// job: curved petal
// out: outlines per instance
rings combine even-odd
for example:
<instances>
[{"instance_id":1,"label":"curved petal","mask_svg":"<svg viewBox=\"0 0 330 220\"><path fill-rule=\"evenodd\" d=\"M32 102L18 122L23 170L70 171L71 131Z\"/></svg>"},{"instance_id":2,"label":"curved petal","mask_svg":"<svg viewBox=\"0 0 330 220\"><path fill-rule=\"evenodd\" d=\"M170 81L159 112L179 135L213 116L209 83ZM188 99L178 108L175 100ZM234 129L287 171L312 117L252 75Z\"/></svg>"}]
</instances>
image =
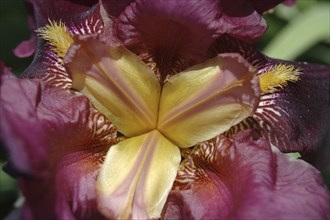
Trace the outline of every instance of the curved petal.
<instances>
[{"instance_id":1,"label":"curved petal","mask_svg":"<svg viewBox=\"0 0 330 220\"><path fill-rule=\"evenodd\" d=\"M159 218L169 192L174 181L181 158L179 148L166 139L156 130L140 136L127 139L110 148L103 165L97 183L99 208L102 213L109 218L122 219L150 219Z\"/></svg>"},{"instance_id":2,"label":"curved petal","mask_svg":"<svg viewBox=\"0 0 330 220\"><path fill-rule=\"evenodd\" d=\"M273 144L279 148L282 152L301 151L307 151L317 147L326 132L326 127L330 122L330 98L329 94L330 88L330 68L325 66L299 63L291 63L297 68L303 69L298 82L289 84L286 88L277 92L270 94L266 94L262 96L258 107L254 115L260 125L262 130L261 134ZM269 60L268 65L285 64L289 62L274 60Z\"/></svg>"},{"instance_id":3,"label":"curved petal","mask_svg":"<svg viewBox=\"0 0 330 220\"><path fill-rule=\"evenodd\" d=\"M206 0L200 1L167 1L157 0L153 1L141 0L137 0L126 7L114 23L114 36L120 40L125 46L149 62L155 63L160 74L164 80L168 74L174 74L181 71L187 67L201 62L209 57L209 52L210 46L217 37L227 34L247 42L253 42L260 38L266 30L267 27L265 21L259 13L274 6L281 1L277 0L266 3L259 1L242 0L233 2L229 0L213 1Z\"/></svg>"},{"instance_id":4,"label":"curved petal","mask_svg":"<svg viewBox=\"0 0 330 220\"><path fill-rule=\"evenodd\" d=\"M268 143L261 140L252 141L251 132L242 132L237 134L234 141L220 136L199 146L183 163L178 172L178 176L169 197L163 213L164 219L288 219L329 219L329 193L324 187L321 176L317 170L308 164L300 160L294 160L276 150L272 151Z\"/></svg>"},{"instance_id":5,"label":"curved petal","mask_svg":"<svg viewBox=\"0 0 330 220\"><path fill-rule=\"evenodd\" d=\"M297 69L301 69L302 73L300 76L300 80L294 83L290 83L284 89L274 93L262 95L259 105L253 117L254 123L263 137L279 148L282 152L307 151L316 148L326 132L326 127L330 122L330 107L329 103L330 77L330 68L326 66L294 62L289 62L268 58L249 45L236 39L225 36L217 41L214 48L215 53L225 53L230 52L239 53L255 67L259 70L258 74L262 74L266 68L280 64L287 64L292 65Z\"/></svg>"},{"instance_id":6,"label":"curved petal","mask_svg":"<svg viewBox=\"0 0 330 220\"><path fill-rule=\"evenodd\" d=\"M158 69L164 79L167 74L171 74L182 71L191 63L195 64L200 62L207 57L207 50L214 38L216 18L218 15L218 3L215 1L168 1L156 0L152 1L144 0L137 0L129 5L120 15L114 24L114 35L129 49L142 56L143 53L148 53L152 62L156 63Z\"/></svg>"},{"instance_id":7,"label":"curved petal","mask_svg":"<svg viewBox=\"0 0 330 220\"><path fill-rule=\"evenodd\" d=\"M47 219L51 216L55 219L71 219L75 217L99 215L97 210L95 196L95 181L103 157L111 144L116 143L116 131L107 119L93 108L86 97L79 95L75 95L65 90L47 87L38 80L18 79L11 75L2 76L1 93L1 137L10 156L10 161L17 173L22 174L19 178L27 203L26 205L30 211L24 213L34 219Z\"/></svg>"},{"instance_id":8,"label":"curved petal","mask_svg":"<svg viewBox=\"0 0 330 220\"><path fill-rule=\"evenodd\" d=\"M66 67L70 73L73 81L72 87L80 91L90 98L91 102L95 105L97 109L107 116L122 134L130 137L143 134L155 128L157 121L158 106L161 88L157 78L141 60L134 54L123 47L114 48L95 40L90 39L86 41L81 41L71 47L65 59Z\"/></svg>"},{"instance_id":9,"label":"curved petal","mask_svg":"<svg viewBox=\"0 0 330 220\"><path fill-rule=\"evenodd\" d=\"M255 77L255 72L243 58L235 54L222 54L215 58L207 61L202 64L194 66L179 74L170 79L164 86L162 91L159 109L158 128L164 135L175 143L180 147L190 147L201 141L207 140L227 130L232 126L240 122L244 119L252 114L259 100L259 86L258 81Z\"/></svg>"}]
</instances>

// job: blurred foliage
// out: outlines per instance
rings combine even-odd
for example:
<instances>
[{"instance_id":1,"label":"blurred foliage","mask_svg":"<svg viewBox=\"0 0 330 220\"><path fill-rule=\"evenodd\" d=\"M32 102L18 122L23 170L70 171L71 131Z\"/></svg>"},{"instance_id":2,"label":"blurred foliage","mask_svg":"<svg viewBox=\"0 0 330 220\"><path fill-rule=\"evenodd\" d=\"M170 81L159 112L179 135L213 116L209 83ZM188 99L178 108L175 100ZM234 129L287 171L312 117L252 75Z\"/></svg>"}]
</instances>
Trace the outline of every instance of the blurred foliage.
<instances>
[{"instance_id":1,"label":"blurred foliage","mask_svg":"<svg viewBox=\"0 0 330 220\"><path fill-rule=\"evenodd\" d=\"M268 55L274 55L278 58L294 59L300 61L304 61L323 64L330 65L330 49L329 45L330 41L330 8L328 0L297 0L296 7L288 7L281 5L271 12L265 15L269 28L265 35L255 46ZM0 59L4 61L7 66L11 67L14 73L19 74L27 67L33 58L27 58L21 59L14 56L12 50L23 40L29 39L30 33L27 23L27 17L24 6L23 0L0 0L0 28L1 32L0 37ZM12 208L14 202L18 195L17 187L15 180L2 171L0 171L0 219L2 219ZM322 146L324 151L320 154L326 161L329 161L329 146L330 142L328 135L323 142ZM330 165L322 172L324 177L329 187L330 177ZM2 166L6 159L4 150L0 146L0 165Z\"/></svg>"}]
</instances>

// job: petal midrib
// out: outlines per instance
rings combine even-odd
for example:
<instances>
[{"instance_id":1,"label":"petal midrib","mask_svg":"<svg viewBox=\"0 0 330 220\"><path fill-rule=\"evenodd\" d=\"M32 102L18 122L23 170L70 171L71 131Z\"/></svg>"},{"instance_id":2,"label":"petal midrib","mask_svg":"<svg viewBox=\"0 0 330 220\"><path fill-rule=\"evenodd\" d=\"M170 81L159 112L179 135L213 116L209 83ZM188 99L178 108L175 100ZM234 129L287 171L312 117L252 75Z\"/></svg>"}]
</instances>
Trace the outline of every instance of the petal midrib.
<instances>
[{"instance_id":1,"label":"petal midrib","mask_svg":"<svg viewBox=\"0 0 330 220\"><path fill-rule=\"evenodd\" d=\"M89 51L88 47L83 47L85 51L92 60L93 58L93 62L99 70L107 80L100 81L98 80L100 82L107 82L110 87L115 91L115 95L128 106L132 106L132 110L133 109L138 112L139 115L143 117L139 118L136 118L143 124L147 123L146 122L150 125L151 125L151 129L155 127L156 125L156 121L155 121L151 118L153 114L150 110L149 108L146 108L146 104L140 101L141 99L136 95L132 89L132 88L125 86L125 80L120 75L116 74L117 77L115 82L113 79L113 77L109 77L108 75L100 63L96 60L91 51ZM113 66L113 68L117 68L118 67ZM88 77L93 77L95 80L95 77L91 76ZM117 70L113 72L117 73Z\"/></svg>"},{"instance_id":2,"label":"petal midrib","mask_svg":"<svg viewBox=\"0 0 330 220\"><path fill-rule=\"evenodd\" d=\"M214 81L209 87L203 87L204 92L203 90L198 97L191 97L180 105L174 108L170 111L164 115L162 116L157 125L157 129L158 127L161 131L161 128L166 126L171 123L175 120L176 121L181 119L185 117L188 117L196 113L200 107L202 111L205 107L205 104L213 99L215 99L219 96L222 96L230 90L235 87L241 86L243 83L245 79L243 79L230 84L223 89L219 88L215 90L216 85L217 86L218 82ZM210 108L215 107L213 104ZM161 120L165 118L167 119L163 120ZM211 94L213 95L208 95Z\"/></svg>"}]
</instances>

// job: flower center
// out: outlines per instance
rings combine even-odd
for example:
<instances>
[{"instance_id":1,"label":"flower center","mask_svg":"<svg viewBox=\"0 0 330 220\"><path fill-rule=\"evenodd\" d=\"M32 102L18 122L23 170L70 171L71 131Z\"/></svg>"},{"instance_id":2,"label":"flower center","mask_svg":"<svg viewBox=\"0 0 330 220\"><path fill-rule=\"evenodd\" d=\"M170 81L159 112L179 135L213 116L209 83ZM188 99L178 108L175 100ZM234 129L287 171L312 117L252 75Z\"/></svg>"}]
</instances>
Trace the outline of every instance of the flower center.
<instances>
[{"instance_id":1,"label":"flower center","mask_svg":"<svg viewBox=\"0 0 330 220\"><path fill-rule=\"evenodd\" d=\"M122 218L158 218L174 181L181 158L179 148L186 148L214 137L251 115L258 102L259 94L258 80L254 71L243 58L238 55L232 54L218 56L203 63L192 67L174 76L162 86L153 72L134 54L123 47L112 47L93 39L76 42L69 50L64 60L73 82L72 87L86 95L98 110L105 114L116 127L127 139L110 148L105 160L98 178L97 187L100 209L103 214L109 217Z\"/></svg>"},{"instance_id":2,"label":"flower center","mask_svg":"<svg viewBox=\"0 0 330 220\"><path fill-rule=\"evenodd\" d=\"M107 117L126 138L116 145L110 147L99 175L96 188L98 195L98 202L100 211L109 218L159 218L169 192L175 179L181 159L179 148L186 148L191 147L198 143L212 138L222 133L251 115L258 104L260 91L259 80L254 69L239 54L223 54L197 65L191 67L169 79L163 86L156 76L141 59L124 47L112 47L101 42L94 38L74 39L68 34L63 24L54 22L38 31L40 37L48 41L57 55L64 58L64 64L72 79L72 88L78 90L88 97L95 107ZM261 79L261 84L284 85L287 77L279 84L265 73ZM261 85L264 91L272 90L270 86ZM59 35L53 35L58 30Z\"/></svg>"}]
</instances>

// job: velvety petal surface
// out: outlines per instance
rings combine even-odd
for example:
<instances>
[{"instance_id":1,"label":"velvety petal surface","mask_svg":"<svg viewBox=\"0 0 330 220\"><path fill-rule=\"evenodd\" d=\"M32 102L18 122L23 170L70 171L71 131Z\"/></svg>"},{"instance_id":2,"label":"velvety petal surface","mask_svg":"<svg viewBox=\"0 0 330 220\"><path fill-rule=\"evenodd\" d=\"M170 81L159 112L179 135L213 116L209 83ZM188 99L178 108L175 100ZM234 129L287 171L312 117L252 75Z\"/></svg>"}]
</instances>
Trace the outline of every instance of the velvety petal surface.
<instances>
[{"instance_id":1,"label":"velvety petal surface","mask_svg":"<svg viewBox=\"0 0 330 220\"><path fill-rule=\"evenodd\" d=\"M330 122L330 107L329 103L330 79L330 68L327 66L294 62L289 62L268 58L247 44L227 36L218 40L214 48L217 53L233 52L239 53L253 65L258 70L258 74L265 72L269 67L279 65L293 65L295 69L300 69L301 73L300 80L294 83L290 83L283 89L271 94L262 94L258 107L253 117L254 122L259 129L262 136L268 140L282 151L286 152L297 151L306 151L314 149L319 143L326 131L326 127Z\"/></svg>"},{"instance_id":2,"label":"velvety petal surface","mask_svg":"<svg viewBox=\"0 0 330 220\"><path fill-rule=\"evenodd\" d=\"M110 148L103 165L97 183L99 208L102 213L109 218L122 219L150 219L159 218L169 192L175 179L177 171L181 158L179 148L165 138L156 130L140 136L127 139Z\"/></svg>"},{"instance_id":3,"label":"velvety petal surface","mask_svg":"<svg viewBox=\"0 0 330 220\"><path fill-rule=\"evenodd\" d=\"M87 41L79 41L76 45L72 46L65 59L66 66L71 75L73 82L72 87L87 95L98 110L105 114L117 128L120 132L129 137L139 135L149 131L156 127L157 119L159 98L161 89L157 78L141 60L134 54L123 47L113 48L95 40L89 40Z\"/></svg>"},{"instance_id":4,"label":"velvety petal surface","mask_svg":"<svg viewBox=\"0 0 330 220\"><path fill-rule=\"evenodd\" d=\"M286 152L295 151L307 151L317 147L321 140L327 132L326 127L330 122L330 97L329 93L330 89L330 68L325 66L299 63L290 63L283 61L273 60L269 60L268 65L285 64L292 64L303 71L298 82L290 84L282 90L271 94L264 94L261 98L259 105L254 116L261 126L263 136L282 151Z\"/></svg>"},{"instance_id":5,"label":"velvety petal surface","mask_svg":"<svg viewBox=\"0 0 330 220\"><path fill-rule=\"evenodd\" d=\"M73 94L66 90L62 90L47 87L38 80L18 79L12 75L7 74L2 76L1 93L1 137L10 156L10 161L16 172L23 175L19 176L19 181L26 200L24 218L29 219L65 219L86 218L100 216L96 207L95 181L104 156L110 145L116 142L116 131L109 121L92 107L86 97Z\"/></svg>"},{"instance_id":6,"label":"velvety petal surface","mask_svg":"<svg viewBox=\"0 0 330 220\"><path fill-rule=\"evenodd\" d=\"M158 125L157 127L164 135L175 143L180 147L190 147L197 143L211 138L227 130L232 126L240 122L252 114L258 102L259 96L259 85L253 68L240 56L233 54L223 54L201 64L192 67L177 75L172 78L164 85L161 96L159 111Z\"/></svg>"},{"instance_id":7,"label":"velvety petal surface","mask_svg":"<svg viewBox=\"0 0 330 220\"><path fill-rule=\"evenodd\" d=\"M260 38L266 30L267 26L260 13L273 7L282 1L276 0L267 2L257 1L241 0L233 2L229 0L209 1L210 0L194 1L168 1L156 0L152 1L144 0L137 0L126 6L125 10L118 16L114 23L114 36L120 40L125 46L149 62L154 62L163 77L169 74L173 74L181 71L192 64L200 63L208 57L208 51L211 45L217 37L227 34L247 42L253 42Z\"/></svg>"},{"instance_id":8,"label":"velvety petal surface","mask_svg":"<svg viewBox=\"0 0 330 220\"><path fill-rule=\"evenodd\" d=\"M237 134L233 142L221 135L196 147L192 152L181 164L176 181L167 201L163 214L164 219L324 219L329 218L329 193L325 188L321 177L318 171L310 165L301 160L292 159L275 148L271 149L268 143L262 140L253 140L249 131Z\"/></svg>"},{"instance_id":9,"label":"velvety petal surface","mask_svg":"<svg viewBox=\"0 0 330 220\"><path fill-rule=\"evenodd\" d=\"M215 36L213 36L216 27L218 12L218 2L214 1L168 1L156 0L152 1L144 0L137 0L127 6L114 23L114 35L129 49L145 58L154 62L164 78L168 74L172 74L182 70L192 63L198 63L205 59L208 48ZM146 58L144 53L148 54Z\"/></svg>"}]
</instances>

